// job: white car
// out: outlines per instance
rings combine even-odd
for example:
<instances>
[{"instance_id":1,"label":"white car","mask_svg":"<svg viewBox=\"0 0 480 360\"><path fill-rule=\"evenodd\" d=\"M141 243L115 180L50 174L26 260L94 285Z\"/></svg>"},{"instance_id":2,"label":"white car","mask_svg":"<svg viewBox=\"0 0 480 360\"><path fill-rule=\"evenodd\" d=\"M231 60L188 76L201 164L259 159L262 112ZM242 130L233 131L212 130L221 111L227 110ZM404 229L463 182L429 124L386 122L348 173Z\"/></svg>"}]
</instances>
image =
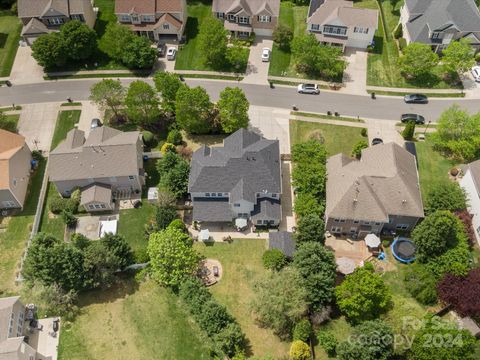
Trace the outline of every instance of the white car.
<instances>
[{"instance_id":1,"label":"white car","mask_svg":"<svg viewBox=\"0 0 480 360\"><path fill-rule=\"evenodd\" d=\"M177 49L173 47L169 47L171 48L168 48L167 53L167 60L175 60Z\"/></svg>"},{"instance_id":2,"label":"white car","mask_svg":"<svg viewBox=\"0 0 480 360\"><path fill-rule=\"evenodd\" d=\"M268 62L270 59L271 50L268 48L263 48L262 53L262 62Z\"/></svg>"},{"instance_id":3,"label":"white car","mask_svg":"<svg viewBox=\"0 0 480 360\"><path fill-rule=\"evenodd\" d=\"M320 90L317 84L299 84L297 88L298 93L303 94L319 94L320 92Z\"/></svg>"},{"instance_id":4,"label":"white car","mask_svg":"<svg viewBox=\"0 0 480 360\"><path fill-rule=\"evenodd\" d=\"M471 73L473 77L476 82L480 82L480 66L475 66L471 69Z\"/></svg>"}]
</instances>

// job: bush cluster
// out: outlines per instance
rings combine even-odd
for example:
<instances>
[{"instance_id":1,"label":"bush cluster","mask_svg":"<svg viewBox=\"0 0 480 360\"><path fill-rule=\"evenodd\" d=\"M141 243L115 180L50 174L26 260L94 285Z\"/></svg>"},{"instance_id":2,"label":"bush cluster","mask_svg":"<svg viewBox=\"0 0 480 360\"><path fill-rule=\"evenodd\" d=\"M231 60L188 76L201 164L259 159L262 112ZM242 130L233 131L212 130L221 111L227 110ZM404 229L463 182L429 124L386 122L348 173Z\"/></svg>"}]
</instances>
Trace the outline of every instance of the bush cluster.
<instances>
[{"instance_id":1,"label":"bush cluster","mask_svg":"<svg viewBox=\"0 0 480 360\"><path fill-rule=\"evenodd\" d=\"M54 214L60 214L64 212L68 212L74 214L78 212L78 208L80 203L80 190L76 189L72 194L70 198L63 198L57 193L55 193L55 197L49 201L49 210Z\"/></svg>"}]
</instances>

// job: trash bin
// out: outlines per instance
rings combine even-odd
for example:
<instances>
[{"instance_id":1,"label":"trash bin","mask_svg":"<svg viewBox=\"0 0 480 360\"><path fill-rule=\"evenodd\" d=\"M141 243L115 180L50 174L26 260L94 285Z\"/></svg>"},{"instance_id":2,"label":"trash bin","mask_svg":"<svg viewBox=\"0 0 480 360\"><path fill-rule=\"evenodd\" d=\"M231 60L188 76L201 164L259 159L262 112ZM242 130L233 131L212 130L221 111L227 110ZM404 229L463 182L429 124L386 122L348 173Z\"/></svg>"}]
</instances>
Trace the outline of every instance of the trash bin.
<instances>
[{"instance_id":1,"label":"trash bin","mask_svg":"<svg viewBox=\"0 0 480 360\"><path fill-rule=\"evenodd\" d=\"M372 92L371 94L371 98L373 99L377 99L376 98L375 92Z\"/></svg>"}]
</instances>

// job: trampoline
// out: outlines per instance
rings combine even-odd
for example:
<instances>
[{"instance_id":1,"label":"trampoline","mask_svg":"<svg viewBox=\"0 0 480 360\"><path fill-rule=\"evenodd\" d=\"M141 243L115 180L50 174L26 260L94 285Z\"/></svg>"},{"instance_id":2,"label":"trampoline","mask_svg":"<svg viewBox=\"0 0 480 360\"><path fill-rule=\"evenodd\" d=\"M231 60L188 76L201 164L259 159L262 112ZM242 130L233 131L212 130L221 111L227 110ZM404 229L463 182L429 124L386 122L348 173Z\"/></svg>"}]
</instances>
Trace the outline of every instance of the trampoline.
<instances>
[{"instance_id":1,"label":"trampoline","mask_svg":"<svg viewBox=\"0 0 480 360\"><path fill-rule=\"evenodd\" d=\"M394 241L391 246L391 250L394 257L399 261L403 263L412 263L415 259L415 245L410 239L402 237L397 237Z\"/></svg>"}]
</instances>

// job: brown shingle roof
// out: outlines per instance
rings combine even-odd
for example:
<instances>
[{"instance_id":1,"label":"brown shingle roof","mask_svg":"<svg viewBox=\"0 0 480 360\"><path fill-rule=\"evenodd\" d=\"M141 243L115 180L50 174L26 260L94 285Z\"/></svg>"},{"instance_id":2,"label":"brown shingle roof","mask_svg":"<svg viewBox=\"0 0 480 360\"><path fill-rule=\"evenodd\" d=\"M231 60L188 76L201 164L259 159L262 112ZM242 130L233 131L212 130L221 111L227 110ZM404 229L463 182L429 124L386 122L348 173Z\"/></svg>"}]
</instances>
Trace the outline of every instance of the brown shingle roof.
<instances>
[{"instance_id":1,"label":"brown shingle roof","mask_svg":"<svg viewBox=\"0 0 480 360\"><path fill-rule=\"evenodd\" d=\"M81 194L81 200L80 204L85 205L94 202L99 203L103 203L107 204L111 202L112 198L112 191L110 185L98 184L92 184L82 189Z\"/></svg>"},{"instance_id":2,"label":"brown shingle roof","mask_svg":"<svg viewBox=\"0 0 480 360\"><path fill-rule=\"evenodd\" d=\"M6 131L7 130L0 129L0 189L8 189L10 181L9 168L9 162L11 157L15 154L23 147L25 143L25 138L17 134Z\"/></svg>"},{"instance_id":3,"label":"brown shingle roof","mask_svg":"<svg viewBox=\"0 0 480 360\"><path fill-rule=\"evenodd\" d=\"M49 9L53 9L53 11L69 16L71 14L81 14L85 12L85 7L90 7L91 5L90 0L17 0L18 11L18 15L20 18L29 17L39 17L46 13Z\"/></svg>"},{"instance_id":4,"label":"brown shingle roof","mask_svg":"<svg viewBox=\"0 0 480 360\"><path fill-rule=\"evenodd\" d=\"M129 13L134 12L140 14L151 14L167 12L183 12L183 4L182 0L115 0L115 13L119 14L124 13Z\"/></svg>"}]
</instances>

